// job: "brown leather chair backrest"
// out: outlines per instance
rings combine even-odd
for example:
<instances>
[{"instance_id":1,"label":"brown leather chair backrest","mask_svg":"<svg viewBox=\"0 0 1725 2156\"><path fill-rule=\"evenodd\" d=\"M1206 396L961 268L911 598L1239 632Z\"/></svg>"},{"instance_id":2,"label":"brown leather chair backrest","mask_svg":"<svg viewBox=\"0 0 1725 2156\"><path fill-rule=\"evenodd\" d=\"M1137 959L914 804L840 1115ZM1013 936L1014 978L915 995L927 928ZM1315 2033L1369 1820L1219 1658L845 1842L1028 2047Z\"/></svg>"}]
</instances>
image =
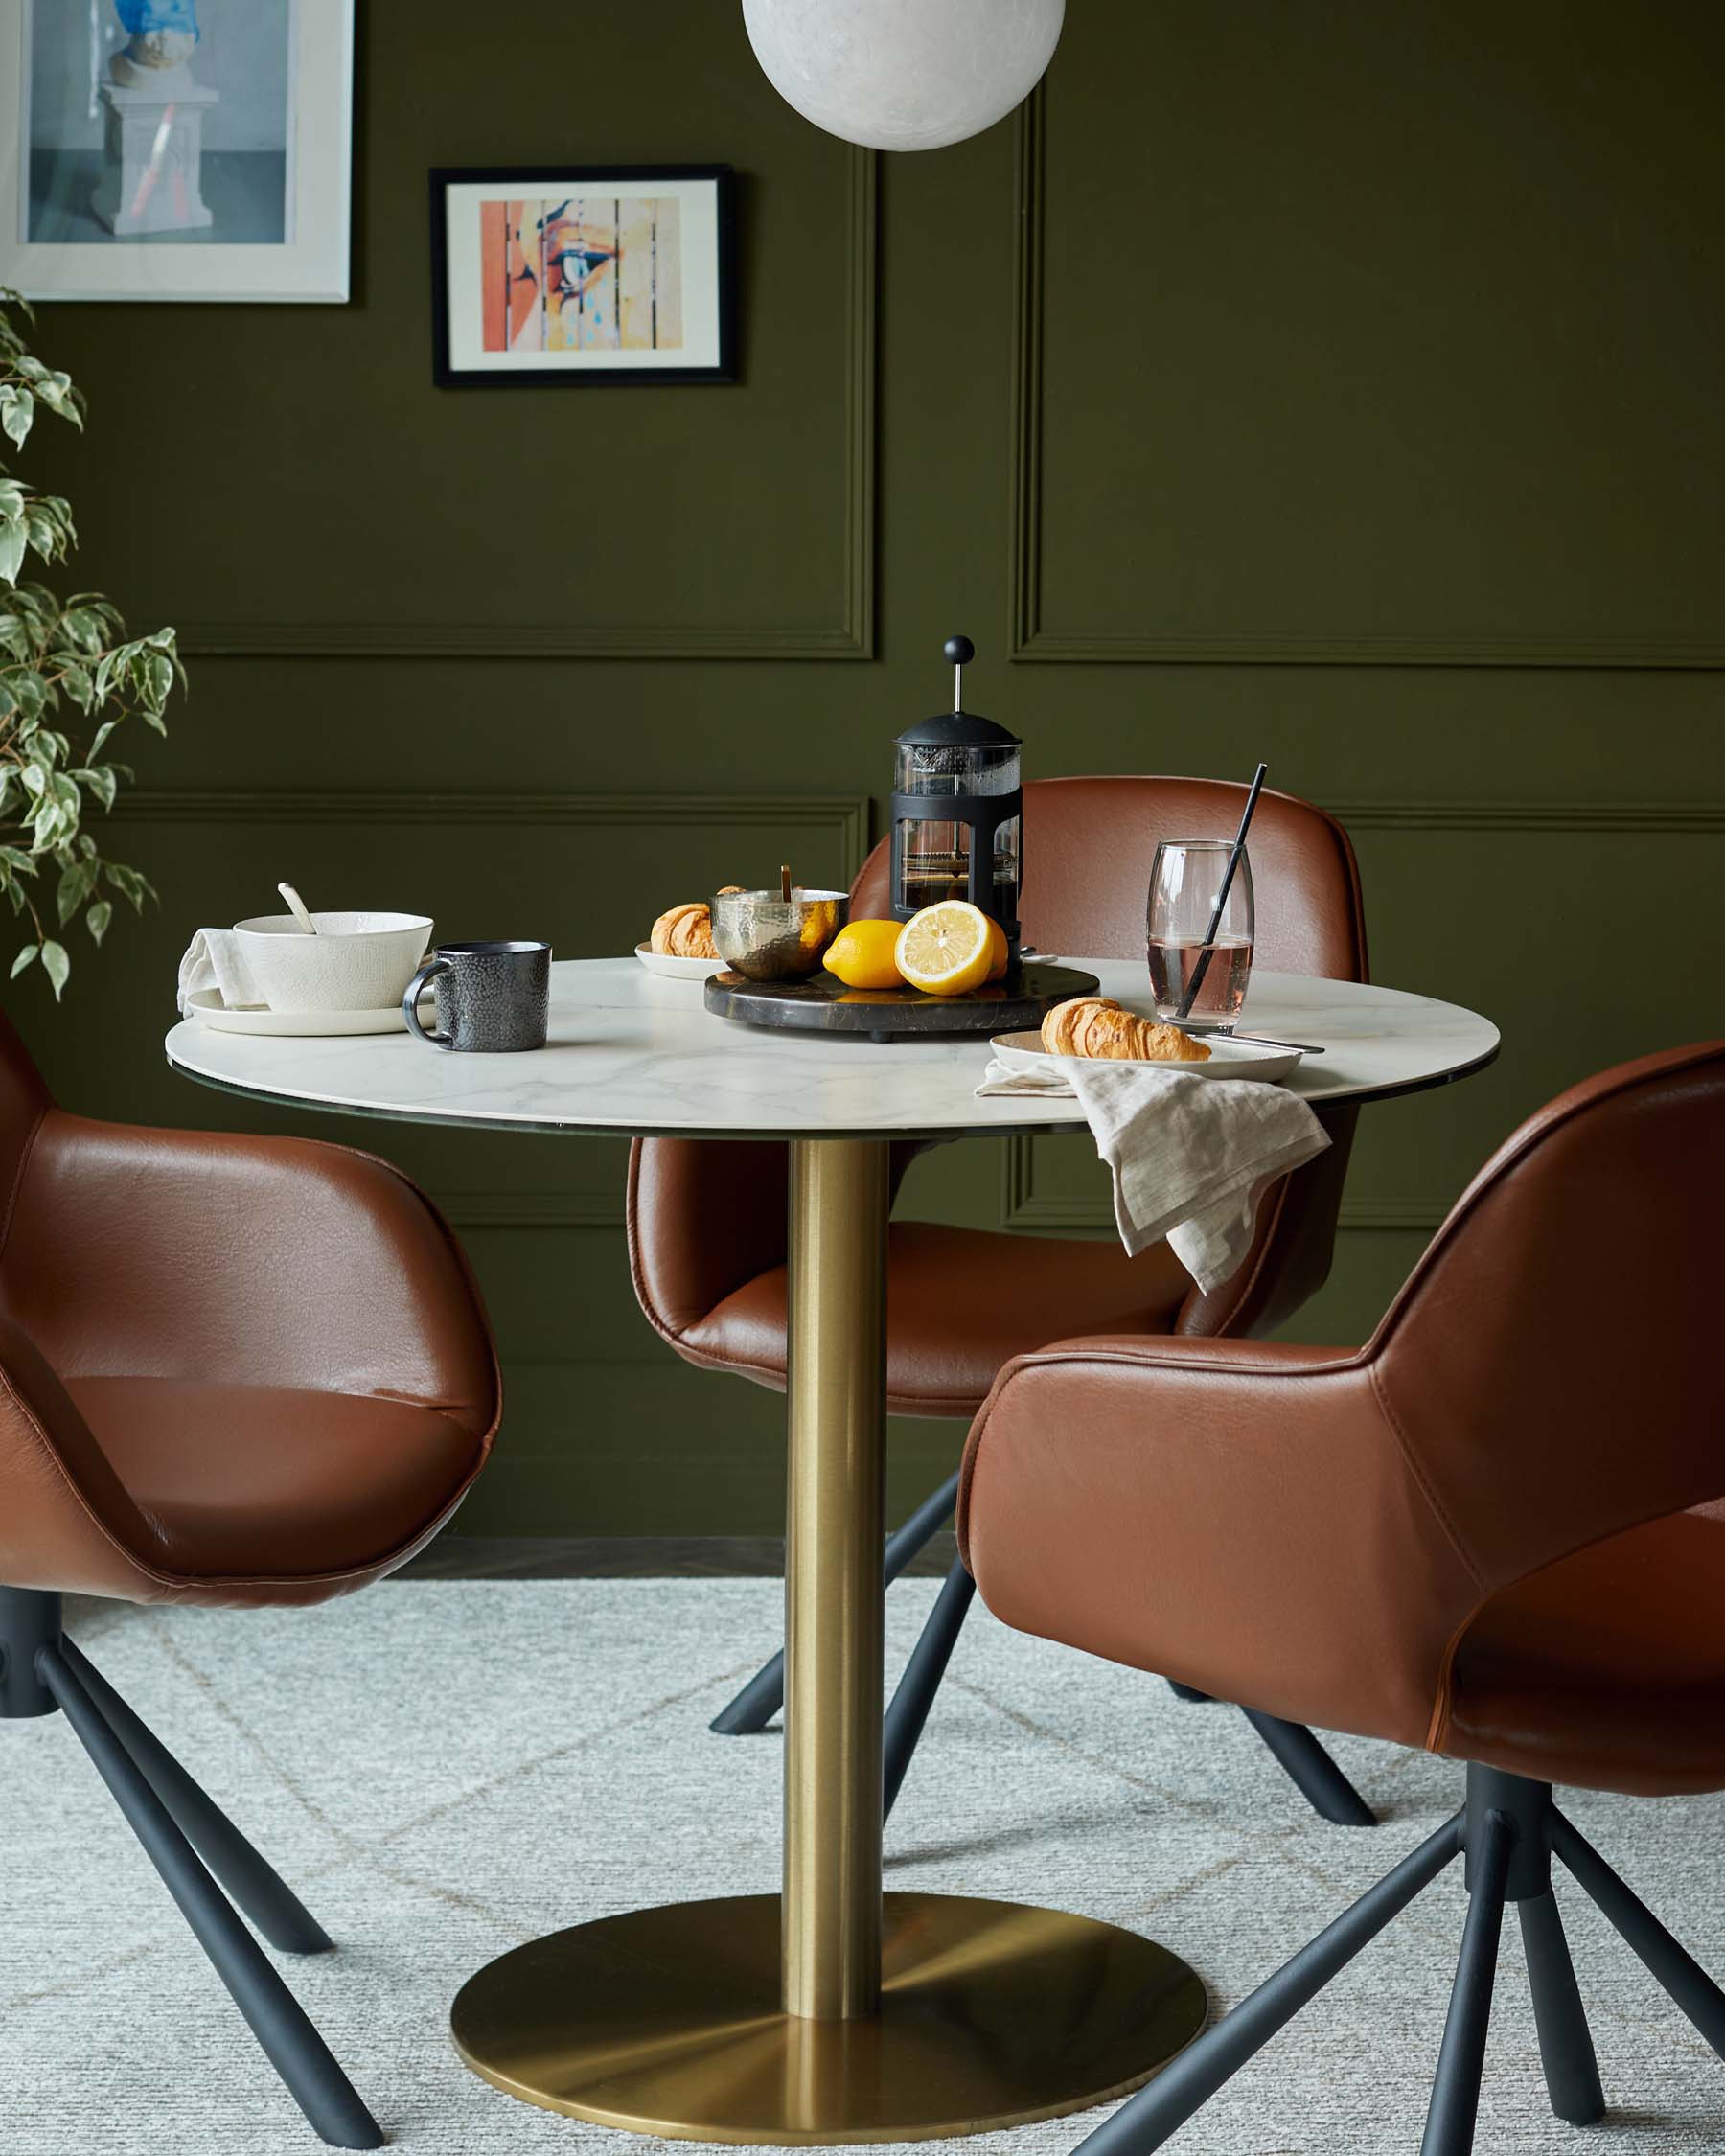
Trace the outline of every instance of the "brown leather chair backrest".
<instances>
[{"instance_id":1,"label":"brown leather chair backrest","mask_svg":"<svg viewBox=\"0 0 1725 2156\"><path fill-rule=\"evenodd\" d=\"M0 1272L0 1504L6 1512L5 1529L58 1547L76 1548L92 1534L93 1518L105 1524L100 1532L133 1533L140 1546L148 1531L32 1335L17 1321ZM38 1129L53 1107L52 1096L12 1023L0 1014L0 1255L4 1254L25 1166ZM12 1567L5 1577L31 1575ZM117 1578L129 1568L118 1562Z\"/></svg>"},{"instance_id":2,"label":"brown leather chair backrest","mask_svg":"<svg viewBox=\"0 0 1725 2156\"><path fill-rule=\"evenodd\" d=\"M1725 1358L1720 1351L1721 1245L1725 1238L1725 1042L1709 1042L1625 1064L1570 1089L1525 1125L1480 1172L1417 1266L1368 1350L1382 1406L1476 1577L1485 1586L1563 1555L1592 1539L1601 1517L1624 1527L1694 1506L1725 1490Z\"/></svg>"},{"instance_id":3,"label":"brown leather chair backrest","mask_svg":"<svg viewBox=\"0 0 1725 2156\"><path fill-rule=\"evenodd\" d=\"M1046 953L1142 959L1146 942L1146 903L1155 847L1165 838L1233 838L1248 790L1231 782L1150 776L1038 779L1024 786L1023 921L1025 940ZM1249 839L1256 909L1255 963L1272 969L1346 980L1368 979L1365 924L1354 854L1345 830L1323 812L1299 798L1266 790L1259 799ZM884 839L869 855L852 889L853 917L888 916L889 842Z\"/></svg>"},{"instance_id":4,"label":"brown leather chair backrest","mask_svg":"<svg viewBox=\"0 0 1725 2156\"><path fill-rule=\"evenodd\" d=\"M52 1098L31 1056L11 1022L0 1014L0 1250L3 1247L16 1195L19 1173L38 1121L52 1104Z\"/></svg>"},{"instance_id":5,"label":"brown leather chair backrest","mask_svg":"<svg viewBox=\"0 0 1725 2156\"><path fill-rule=\"evenodd\" d=\"M0 1017L0 1584L82 1591L134 1599L253 1600L316 1600L368 1581L400 1560L386 1546L361 1566L284 1559L282 1579L178 1577L159 1525L130 1495L75 1396L89 1381L166 1381L186 1386L186 1439L220 1446L231 1434L199 1422L199 1386L368 1398L437 1413L473 1439L476 1473L501 1411L495 1359L477 1289L445 1222L406 1177L347 1147L100 1123L58 1110L13 1029ZM260 1457L257 1502L266 1509L296 1484ZM283 1300L282 1278L310 1284Z\"/></svg>"},{"instance_id":6,"label":"brown leather chair backrest","mask_svg":"<svg viewBox=\"0 0 1725 2156\"><path fill-rule=\"evenodd\" d=\"M1233 837L1247 792L1241 784L1198 779L1119 776L1038 779L1024 786L1024 887L1021 911L1027 941L1047 952L1143 959L1148 879L1156 845L1165 837ZM636 1142L632 1154L629 1197L631 1252L637 1296L656 1321L674 1335L705 1316L723 1297L784 1258L786 1174L784 1147L655 1138ZM1254 814L1251 839L1257 928L1256 961L1269 968L1347 980L1368 979L1366 932L1357 868L1347 834L1325 813L1291 795L1265 791ZM1356 1120L1354 1110L1325 1112L1331 1148L1266 1194L1253 1249L1233 1278L1212 1293L1188 1295L1175 1328L1184 1334L1262 1333L1300 1307L1327 1276L1336 1218ZM875 846L851 888L853 918L889 917L888 843ZM895 1184L916 1148L894 1146Z\"/></svg>"}]
</instances>

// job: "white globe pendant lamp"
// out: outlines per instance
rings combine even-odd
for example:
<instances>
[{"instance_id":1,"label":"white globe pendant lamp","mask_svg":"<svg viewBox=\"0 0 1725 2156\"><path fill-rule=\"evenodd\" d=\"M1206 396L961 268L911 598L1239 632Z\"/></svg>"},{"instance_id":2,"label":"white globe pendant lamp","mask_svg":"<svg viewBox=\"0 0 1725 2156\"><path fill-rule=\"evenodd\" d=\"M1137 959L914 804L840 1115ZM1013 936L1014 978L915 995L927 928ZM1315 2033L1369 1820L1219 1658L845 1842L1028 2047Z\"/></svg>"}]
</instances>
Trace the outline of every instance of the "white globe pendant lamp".
<instances>
[{"instance_id":1,"label":"white globe pendant lamp","mask_svg":"<svg viewBox=\"0 0 1725 2156\"><path fill-rule=\"evenodd\" d=\"M932 149L979 133L1012 110L1033 88L1049 63L1063 26L1066 0L742 0L746 28L759 62L771 83L794 108L824 130L864 147L894 150Z\"/></svg>"}]
</instances>

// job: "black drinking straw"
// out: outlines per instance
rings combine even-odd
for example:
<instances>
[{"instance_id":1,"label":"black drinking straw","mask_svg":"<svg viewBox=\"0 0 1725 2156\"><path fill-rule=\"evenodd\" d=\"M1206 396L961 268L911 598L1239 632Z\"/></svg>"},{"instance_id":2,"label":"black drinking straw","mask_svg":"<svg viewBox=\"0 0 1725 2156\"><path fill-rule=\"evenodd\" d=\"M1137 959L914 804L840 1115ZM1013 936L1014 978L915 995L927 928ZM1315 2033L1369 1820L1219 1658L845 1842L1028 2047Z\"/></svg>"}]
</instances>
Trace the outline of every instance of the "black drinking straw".
<instances>
[{"instance_id":1,"label":"black drinking straw","mask_svg":"<svg viewBox=\"0 0 1725 2156\"><path fill-rule=\"evenodd\" d=\"M1260 762L1251 784L1236 836L1225 871L1199 959L1175 1015L1176 1021L1185 1021L1201 988L1209 964L1237 866L1244 851L1248 831L1267 772L1267 763Z\"/></svg>"}]
</instances>

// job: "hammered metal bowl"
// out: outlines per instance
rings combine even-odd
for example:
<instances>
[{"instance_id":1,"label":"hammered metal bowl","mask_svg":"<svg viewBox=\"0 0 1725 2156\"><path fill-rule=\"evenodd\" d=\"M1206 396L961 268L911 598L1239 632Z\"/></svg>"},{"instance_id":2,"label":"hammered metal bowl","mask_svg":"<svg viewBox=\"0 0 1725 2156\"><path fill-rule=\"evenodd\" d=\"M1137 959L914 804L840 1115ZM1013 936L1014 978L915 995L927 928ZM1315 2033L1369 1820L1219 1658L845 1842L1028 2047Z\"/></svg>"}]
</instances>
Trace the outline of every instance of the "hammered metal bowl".
<instances>
[{"instance_id":1,"label":"hammered metal bowl","mask_svg":"<svg viewBox=\"0 0 1725 2156\"><path fill-rule=\"evenodd\" d=\"M710 901L713 941L721 958L735 972L753 981L800 979L818 970L825 952L848 919L848 895L839 891L798 888L787 903L776 889L753 890L716 894Z\"/></svg>"}]
</instances>

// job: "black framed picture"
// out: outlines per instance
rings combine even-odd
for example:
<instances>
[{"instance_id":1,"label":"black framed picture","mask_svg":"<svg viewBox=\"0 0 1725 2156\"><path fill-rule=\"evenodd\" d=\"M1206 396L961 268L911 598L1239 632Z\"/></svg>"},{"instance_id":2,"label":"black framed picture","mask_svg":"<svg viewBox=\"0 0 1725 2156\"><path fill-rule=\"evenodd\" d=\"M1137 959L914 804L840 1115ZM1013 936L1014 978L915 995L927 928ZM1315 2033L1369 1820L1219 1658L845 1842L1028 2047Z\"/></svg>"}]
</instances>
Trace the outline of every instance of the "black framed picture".
<instances>
[{"instance_id":1,"label":"black framed picture","mask_svg":"<svg viewBox=\"0 0 1725 2156\"><path fill-rule=\"evenodd\" d=\"M534 382L727 382L735 379L733 172L727 165L435 169L430 175L435 380L445 386Z\"/></svg>"}]
</instances>

